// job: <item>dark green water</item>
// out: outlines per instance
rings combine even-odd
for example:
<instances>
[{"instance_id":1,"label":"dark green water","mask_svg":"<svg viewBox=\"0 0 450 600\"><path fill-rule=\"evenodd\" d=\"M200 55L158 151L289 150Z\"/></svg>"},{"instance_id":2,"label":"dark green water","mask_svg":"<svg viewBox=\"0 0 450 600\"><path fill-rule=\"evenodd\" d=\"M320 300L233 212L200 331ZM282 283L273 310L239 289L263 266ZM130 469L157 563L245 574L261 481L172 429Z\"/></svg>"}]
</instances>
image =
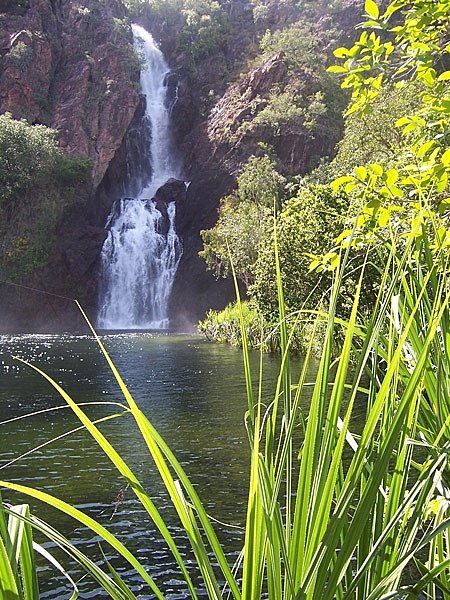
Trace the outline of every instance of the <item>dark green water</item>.
<instances>
[{"instance_id":1,"label":"dark green water","mask_svg":"<svg viewBox=\"0 0 450 600\"><path fill-rule=\"evenodd\" d=\"M244 421L246 401L241 352L230 347L211 344L197 337L139 334L105 335L104 342L138 404L164 437L186 469L211 515L227 524L242 525L247 492L248 450ZM185 598L185 587L169 554L130 491L125 489L123 501L117 505L117 497L124 488L123 480L86 432L80 431L59 440L13 463L8 463L27 451L78 426L78 422L69 409L51 411L1 425L0 477L46 490L76 505L107 526L135 552L170 598ZM12 359L17 355L32 362L58 381L77 402L98 402L86 410L91 418L98 418L117 411L109 402L123 401L110 372L93 339L86 336L2 336L0 340L0 420L5 421L11 418L63 405L63 401L37 373ZM137 430L128 415L103 424L101 428L150 491L154 502L171 523L171 531L183 546L183 537L165 494ZM98 555L97 540L88 532L52 509L42 505L33 505L37 514L60 528L86 551ZM63 580L43 565L43 598L67 598L70 594ZM227 526L218 526L220 536L232 561L241 546L242 536L240 530ZM278 357L264 356L264 395L269 403L274 390L278 366ZM139 598L151 597L131 571L126 576ZM87 582L81 582L82 598L102 597L100 593ZM256 352L252 357L255 379L257 379L259 357ZM22 499L5 491L4 498L17 503Z\"/></svg>"}]
</instances>

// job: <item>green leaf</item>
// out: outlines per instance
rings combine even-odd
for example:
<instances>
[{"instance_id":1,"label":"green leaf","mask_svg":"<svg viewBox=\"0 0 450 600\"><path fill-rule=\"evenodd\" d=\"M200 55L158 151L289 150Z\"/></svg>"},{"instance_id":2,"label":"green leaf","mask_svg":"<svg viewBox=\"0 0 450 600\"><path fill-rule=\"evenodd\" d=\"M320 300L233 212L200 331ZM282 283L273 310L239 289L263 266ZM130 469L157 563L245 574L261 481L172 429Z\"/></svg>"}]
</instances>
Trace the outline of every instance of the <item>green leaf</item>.
<instances>
[{"instance_id":1,"label":"green leaf","mask_svg":"<svg viewBox=\"0 0 450 600\"><path fill-rule=\"evenodd\" d=\"M21 539L19 551L20 571L23 584L24 596L26 599L39 598L39 590L33 543L32 530L31 525L27 522L21 521ZM21 520L21 518L30 519L29 505L24 504L11 507L11 511L10 520L14 518L17 520Z\"/></svg>"},{"instance_id":2,"label":"green leaf","mask_svg":"<svg viewBox=\"0 0 450 600\"><path fill-rule=\"evenodd\" d=\"M445 166L443 167L448 167L450 164L450 149L447 149L442 156L442 164Z\"/></svg>"},{"instance_id":3,"label":"green leaf","mask_svg":"<svg viewBox=\"0 0 450 600\"><path fill-rule=\"evenodd\" d=\"M390 188L389 188L392 195L397 197L401 197L404 195L404 191L400 188L394 185L391 185Z\"/></svg>"},{"instance_id":4,"label":"green leaf","mask_svg":"<svg viewBox=\"0 0 450 600\"><path fill-rule=\"evenodd\" d=\"M378 19L379 15L379 9L376 3L372 0L365 0L365 10L368 15L374 19Z\"/></svg>"},{"instance_id":5,"label":"green leaf","mask_svg":"<svg viewBox=\"0 0 450 600\"><path fill-rule=\"evenodd\" d=\"M409 125L406 126L403 131L404 134L410 133L414 131L418 128L418 123L416 122L410 122Z\"/></svg>"},{"instance_id":6,"label":"green leaf","mask_svg":"<svg viewBox=\"0 0 450 600\"><path fill-rule=\"evenodd\" d=\"M384 227L389 221L390 215L390 213L388 209L382 209L379 214L378 219L378 223L380 227Z\"/></svg>"},{"instance_id":7,"label":"green leaf","mask_svg":"<svg viewBox=\"0 0 450 600\"><path fill-rule=\"evenodd\" d=\"M436 72L434 69L430 68L418 73L418 77L430 88L434 86L436 78Z\"/></svg>"},{"instance_id":8,"label":"green leaf","mask_svg":"<svg viewBox=\"0 0 450 600\"><path fill-rule=\"evenodd\" d=\"M444 72L438 77L438 81L445 81L450 80L450 70L448 70Z\"/></svg>"},{"instance_id":9,"label":"green leaf","mask_svg":"<svg viewBox=\"0 0 450 600\"><path fill-rule=\"evenodd\" d=\"M380 207L381 203L379 198L373 198L366 204L367 208L376 210Z\"/></svg>"},{"instance_id":10,"label":"green leaf","mask_svg":"<svg viewBox=\"0 0 450 600\"><path fill-rule=\"evenodd\" d=\"M386 182L388 186L390 186L396 183L398 179L399 175L397 170L395 169L389 169L386 173Z\"/></svg>"},{"instance_id":11,"label":"green leaf","mask_svg":"<svg viewBox=\"0 0 450 600\"><path fill-rule=\"evenodd\" d=\"M347 57L349 53L348 49L344 47L341 47L334 50L333 53L337 58L343 58Z\"/></svg>"},{"instance_id":12,"label":"green leaf","mask_svg":"<svg viewBox=\"0 0 450 600\"><path fill-rule=\"evenodd\" d=\"M15 579L7 553L1 537L0 538L0 597L3 600L20 600L20 598Z\"/></svg>"},{"instance_id":13,"label":"green leaf","mask_svg":"<svg viewBox=\"0 0 450 600\"><path fill-rule=\"evenodd\" d=\"M340 244L341 242L347 238L352 234L353 230L349 229L345 229L335 240L336 244Z\"/></svg>"},{"instance_id":14,"label":"green leaf","mask_svg":"<svg viewBox=\"0 0 450 600\"><path fill-rule=\"evenodd\" d=\"M354 169L354 172L357 178L362 181L366 181L365 180L367 176L367 169L363 166L359 166Z\"/></svg>"},{"instance_id":15,"label":"green leaf","mask_svg":"<svg viewBox=\"0 0 450 600\"><path fill-rule=\"evenodd\" d=\"M345 68L345 67L337 65L334 65L327 68L327 72L334 73L345 73L349 70Z\"/></svg>"},{"instance_id":16,"label":"green leaf","mask_svg":"<svg viewBox=\"0 0 450 600\"><path fill-rule=\"evenodd\" d=\"M352 176L341 176L332 182L332 188L334 192L338 191L340 187L350 182L354 182L354 177Z\"/></svg>"},{"instance_id":17,"label":"green leaf","mask_svg":"<svg viewBox=\"0 0 450 600\"><path fill-rule=\"evenodd\" d=\"M438 207L438 211L441 215L445 213L449 210L450 206L450 198L446 198L439 203Z\"/></svg>"},{"instance_id":18,"label":"green leaf","mask_svg":"<svg viewBox=\"0 0 450 600\"><path fill-rule=\"evenodd\" d=\"M410 123L411 121L411 117L407 116L403 116L396 121L395 124L396 127L401 127Z\"/></svg>"},{"instance_id":19,"label":"green leaf","mask_svg":"<svg viewBox=\"0 0 450 600\"><path fill-rule=\"evenodd\" d=\"M382 176L383 172L383 167L380 165L376 163L372 163L368 165L371 172L378 176Z\"/></svg>"},{"instance_id":20,"label":"green leaf","mask_svg":"<svg viewBox=\"0 0 450 600\"><path fill-rule=\"evenodd\" d=\"M423 158L427 153L435 144L435 140L429 140L429 141L421 145L417 151L417 155L419 158Z\"/></svg>"},{"instance_id":21,"label":"green leaf","mask_svg":"<svg viewBox=\"0 0 450 600\"><path fill-rule=\"evenodd\" d=\"M436 191L439 193L443 192L446 188L448 183L448 175L447 171L444 171L440 177L436 186Z\"/></svg>"}]
</instances>

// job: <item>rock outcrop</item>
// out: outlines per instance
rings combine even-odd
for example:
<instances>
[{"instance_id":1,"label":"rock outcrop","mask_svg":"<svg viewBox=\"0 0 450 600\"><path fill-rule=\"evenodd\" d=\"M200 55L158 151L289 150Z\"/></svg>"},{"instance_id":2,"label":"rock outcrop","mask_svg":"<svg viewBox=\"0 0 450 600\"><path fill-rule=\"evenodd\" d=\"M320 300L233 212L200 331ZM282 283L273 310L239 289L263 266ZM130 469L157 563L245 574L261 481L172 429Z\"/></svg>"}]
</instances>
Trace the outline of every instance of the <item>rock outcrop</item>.
<instances>
[{"instance_id":1,"label":"rock outcrop","mask_svg":"<svg viewBox=\"0 0 450 600\"><path fill-rule=\"evenodd\" d=\"M68 0L53 2L49 0L33 0L24 4L19 12L16 7L6 8L0 14L0 112L10 112L16 118L25 118L32 123L42 123L57 129L62 147L67 153L91 159L93 166L92 178L94 188L98 186L122 140L140 101L137 91L138 64L131 43L131 33L124 20L124 8L120 0L84 0L82 4Z\"/></svg>"},{"instance_id":2,"label":"rock outcrop","mask_svg":"<svg viewBox=\"0 0 450 600\"><path fill-rule=\"evenodd\" d=\"M207 123L207 137L214 156L217 160L225 160L233 153L233 160L237 165L243 154L249 155L254 151L258 138L244 140L246 135L245 130L242 126L244 122L249 122L258 111L266 105L266 97L276 84L281 84L287 76L287 68L283 61L284 53L278 52L253 69L241 80L231 87L227 91L212 110ZM244 143L246 148L236 154L236 150Z\"/></svg>"}]
</instances>

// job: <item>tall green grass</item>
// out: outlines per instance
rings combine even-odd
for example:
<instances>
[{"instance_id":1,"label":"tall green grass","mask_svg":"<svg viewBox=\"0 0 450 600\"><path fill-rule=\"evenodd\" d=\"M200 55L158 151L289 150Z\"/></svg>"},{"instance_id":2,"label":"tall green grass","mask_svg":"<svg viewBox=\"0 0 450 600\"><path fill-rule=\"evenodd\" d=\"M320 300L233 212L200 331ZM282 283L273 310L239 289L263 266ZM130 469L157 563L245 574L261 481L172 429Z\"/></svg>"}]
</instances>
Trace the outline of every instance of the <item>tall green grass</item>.
<instances>
[{"instance_id":1,"label":"tall green grass","mask_svg":"<svg viewBox=\"0 0 450 600\"><path fill-rule=\"evenodd\" d=\"M336 317L339 293L347 272L348 255L342 255L326 313L317 313L317 328L325 330L316 381L308 381L308 366L315 340L311 339L298 380L292 380L290 345L295 333L295 319L285 311L278 258L277 273L280 318L281 362L275 393L270 405L263 404L262 381L264 374L260 369L258 386L253 386L245 327L245 311L240 312L247 395L246 423L251 453L248 481L241 482L249 488L243 548L237 563L231 565L216 533L216 522L210 518L182 466L135 401L91 325L92 332L108 363L170 497L193 552L205 591L210 599L258 600L266 595L273 600L366 600L425 597L450 599L450 525L449 500L450 401L449 378L450 353L448 251L432 242L433 219L426 213L427 227L421 226L411 236L386 242L385 264L380 269L380 289L370 322L360 322L359 299L365 276L363 268L348 321ZM36 366L30 365L61 395L130 486L169 547L186 582L186 594L197 599L199 591L169 529L141 482L88 415L58 384ZM165 596L133 555L102 526L78 510L42 491L2 480L0 485L51 504L93 530L142 576L155 598ZM33 571L33 564L18 566L17 551L4 551L15 544L0 520L3 558L0 585L10 586L8 600L27 597L11 584L18 569ZM135 598L125 582L105 563L106 572L79 555L77 560L113 598ZM24 513L6 505L5 510L25 524L26 531L35 528L56 539L61 534ZM363 430L352 432L355 404L366 406ZM334 339L338 334L344 338L338 358L333 354ZM310 397L313 389L308 411L304 412L304 397Z\"/></svg>"}]
</instances>

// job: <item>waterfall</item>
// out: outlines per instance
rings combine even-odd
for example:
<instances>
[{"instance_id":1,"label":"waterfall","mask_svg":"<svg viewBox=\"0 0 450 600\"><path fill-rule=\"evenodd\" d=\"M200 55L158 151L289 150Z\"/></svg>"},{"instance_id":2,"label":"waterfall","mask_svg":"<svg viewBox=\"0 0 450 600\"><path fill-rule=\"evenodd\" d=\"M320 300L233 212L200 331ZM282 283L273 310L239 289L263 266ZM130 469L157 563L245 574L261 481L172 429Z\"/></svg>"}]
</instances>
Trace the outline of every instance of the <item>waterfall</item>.
<instances>
[{"instance_id":1,"label":"waterfall","mask_svg":"<svg viewBox=\"0 0 450 600\"><path fill-rule=\"evenodd\" d=\"M164 329L168 327L168 302L174 278L182 253L182 245L175 228L175 202L168 203L167 212L158 210L154 197L157 190L171 178L181 179L181 168L171 146L170 129L170 109L167 96L167 77L169 69L163 55L156 45L151 35L140 26L132 25L134 45L143 55L146 65L140 76L141 89L146 98L146 109L141 124L148 146L142 149L143 156L128 155L128 172L131 176L128 186L135 198L123 198L114 203L106 225L109 232L102 249L101 262L100 306L97 323L101 329Z\"/></svg>"}]
</instances>

